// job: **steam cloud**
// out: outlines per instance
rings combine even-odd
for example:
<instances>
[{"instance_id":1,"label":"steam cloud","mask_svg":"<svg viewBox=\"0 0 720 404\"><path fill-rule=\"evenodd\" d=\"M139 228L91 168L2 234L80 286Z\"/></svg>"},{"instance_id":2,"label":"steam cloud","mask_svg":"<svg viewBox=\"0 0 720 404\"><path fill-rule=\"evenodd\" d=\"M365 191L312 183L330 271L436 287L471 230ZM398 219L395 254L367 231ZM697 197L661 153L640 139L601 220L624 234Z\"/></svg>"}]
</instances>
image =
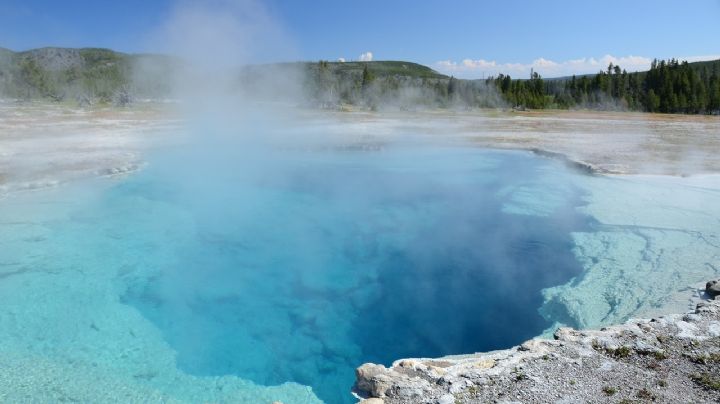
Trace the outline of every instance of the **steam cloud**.
<instances>
[{"instance_id":1,"label":"steam cloud","mask_svg":"<svg viewBox=\"0 0 720 404\"><path fill-rule=\"evenodd\" d=\"M349 139L344 129L335 132L319 125L309 128L295 119L296 110L277 100L302 98L306 72L292 65L248 65L262 62L268 49L277 54L292 54L282 27L259 2L212 0L199 3L180 2L152 39L185 61L172 81L186 125L186 145L156 156L145 175L155 184L149 188L171 189L165 202L183 212L191 225L184 227L189 244L176 246L175 257L143 289L150 290L151 301L161 302L164 317L182 321L172 338L172 345L196 372L242 373L260 383L280 383L291 380L316 386L318 394L334 402L349 398L353 369L365 359L360 352L374 352L378 358L389 345L369 337L359 345L352 320L360 309L365 318L386 318L378 326L398 324L408 311L393 296L415 296L419 303L435 305L435 297L443 294L447 283L431 281L444 275L446 255L462 258L446 261L468 272L454 286L464 290L467 278L482 285L488 282L477 277L474 260L479 257L480 234L490 234L499 245L517 233L499 237L500 232L487 232L485 215L497 209L482 209L485 197L498 191L479 192L461 181L446 183L454 173L472 169L465 160L430 156L416 173L417 153L374 142L370 132L362 139ZM432 89L411 77L393 78L396 91L388 95L380 78L366 84L362 94L383 108L395 102L416 105L434 97ZM414 347L435 347L439 353L464 348L465 333L448 345L445 337L426 328L434 322L419 318L404 327L407 338L420 336ZM488 274L510 265L511 250L493 249ZM406 204L427 205L419 217L392 214ZM485 310L457 291L454 306ZM376 313L374 303L381 293L388 297L385 312ZM338 147L355 152L369 144L371 153L323 153ZM418 311L445 318L449 325L455 313L429 310ZM403 230L422 235L406 247ZM414 292L416 277L423 278L423 287ZM397 228L396 241L382 241ZM451 102L461 104L461 86ZM447 216L434 211L446 207L453 213ZM449 79L438 79L438 86L446 89ZM258 346L269 347L268 351L247 352ZM372 61L372 52L365 52L360 59ZM396 345L387 355L403 354ZM380 268L408 268L394 273ZM342 89L328 89L328 95L341 93ZM477 251L471 258L464 258L469 250ZM527 227L525 221L516 223L519 229ZM502 299L488 299L507 307ZM380 285L391 285L384 294Z\"/></svg>"}]
</instances>

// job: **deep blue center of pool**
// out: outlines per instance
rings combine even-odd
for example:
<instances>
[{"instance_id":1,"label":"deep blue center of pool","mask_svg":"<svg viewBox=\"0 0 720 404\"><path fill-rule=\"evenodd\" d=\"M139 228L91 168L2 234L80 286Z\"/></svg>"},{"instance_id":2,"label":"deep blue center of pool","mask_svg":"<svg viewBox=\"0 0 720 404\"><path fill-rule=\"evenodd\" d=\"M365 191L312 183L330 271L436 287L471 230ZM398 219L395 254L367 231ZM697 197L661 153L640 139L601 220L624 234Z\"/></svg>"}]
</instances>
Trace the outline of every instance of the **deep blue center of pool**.
<instances>
[{"instance_id":1,"label":"deep blue center of pool","mask_svg":"<svg viewBox=\"0 0 720 404\"><path fill-rule=\"evenodd\" d=\"M581 197L569 184L571 175L561 164L526 154L436 148L398 151L311 151L280 154L266 165L252 162L207 176L189 169L173 174L152 169L114 188L108 196L131 237L146 239L143 262L154 276L129 278L124 301L137 308L161 329L167 341L178 353L179 367L194 375L236 375L267 386L292 381L311 386L318 396L330 403L353 402L349 393L356 367L365 362L388 364L403 357L434 357L510 347L540 333L551 324L538 314L543 288L564 283L582 269L573 254L571 232L584 230L589 220L575 212ZM548 175L564 192L546 189ZM172 243L161 255L151 246ZM528 213L507 208L521 203ZM544 192L554 192L555 198L545 198ZM138 200L146 208L133 208Z\"/></svg>"}]
</instances>

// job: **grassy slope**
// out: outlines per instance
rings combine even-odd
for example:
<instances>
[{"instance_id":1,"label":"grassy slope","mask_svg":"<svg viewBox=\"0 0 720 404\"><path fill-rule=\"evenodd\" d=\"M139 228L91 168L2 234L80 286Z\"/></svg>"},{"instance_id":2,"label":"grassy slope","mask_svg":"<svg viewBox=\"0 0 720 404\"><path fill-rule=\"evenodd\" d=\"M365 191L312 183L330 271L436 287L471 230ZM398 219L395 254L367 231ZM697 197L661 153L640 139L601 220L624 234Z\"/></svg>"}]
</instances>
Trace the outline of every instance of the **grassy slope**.
<instances>
[{"instance_id":1,"label":"grassy slope","mask_svg":"<svg viewBox=\"0 0 720 404\"><path fill-rule=\"evenodd\" d=\"M79 98L86 98L109 102L122 91L135 91L139 96L160 97L169 91L167 76L171 68L170 57L155 55L130 55L106 49L94 48L71 49L49 47L20 52L14 52L0 48L0 97L21 98L26 99L47 98L57 100ZM136 71L138 61L151 61L152 65L162 66L164 70L136 83Z\"/></svg>"},{"instance_id":2,"label":"grassy slope","mask_svg":"<svg viewBox=\"0 0 720 404\"><path fill-rule=\"evenodd\" d=\"M36 98L69 99L83 97L109 101L120 91L129 91L140 97L161 97L168 96L170 89L169 77L174 69L179 66L178 60L168 56L144 54L125 54L107 49L95 48L70 49L66 48L43 48L20 52L14 52L0 47L0 96L15 98ZM337 77L358 77L366 65L370 68L374 76L378 78L397 76L427 79L447 79L447 77L425 66L410 62L396 61L375 61L371 62L327 62L326 66ZM248 70L260 71L279 66L301 66L307 71L312 71L318 68L318 62L304 62L304 63L255 66Z\"/></svg>"},{"instance_id":3,"label":"grassy slope","mask_svg":"<svg viewBox=\"0 0 720 404\"><path fill-rule=\"evenodd\" d=\"M86 98L110 102L122 92L128 92L137 98L162 98L170 96L172 71L182 65L178 60L168 56L143 54L125 54L107 49L93 48L74 49L64 48L43 48L20 52L0 48L0 97L21 98L77 99ZM398 83L430 88L437 94L441 87L447 87L448 77L420 64L402 61L375 61L371 62L306 62L251 66L244 69L252 79L254 72L284 75L285 69L301 67L300 71L308 72L316 80L309 85L317 87L319 83L333 88L333 92L357 93L363 70L366 66L375 78L390 88L397 87ZM720 69L720 60L689 63L697 72L705 68L711 72L715 68ZM559 82L569 80L569 76L545 80ZM324 89L310 88L316 93L331 91ZM473 81L459 80L470 85Z\"/></svg>"},{"instance_id":4,"label":"grassy slope","mask_svg":"<svg viewBox=\"0 0 720 404\"><path fill-rule=\"evenodd\" d=\"M392 75L409 76L424 78L447 78L447 76L441 74L428 67L416 63L400 61L375 61L371 62L327 62L331 67L339 71L348 72L362 72L366 64L375 76L388 76Z\"/></svg>"}]
</instances>

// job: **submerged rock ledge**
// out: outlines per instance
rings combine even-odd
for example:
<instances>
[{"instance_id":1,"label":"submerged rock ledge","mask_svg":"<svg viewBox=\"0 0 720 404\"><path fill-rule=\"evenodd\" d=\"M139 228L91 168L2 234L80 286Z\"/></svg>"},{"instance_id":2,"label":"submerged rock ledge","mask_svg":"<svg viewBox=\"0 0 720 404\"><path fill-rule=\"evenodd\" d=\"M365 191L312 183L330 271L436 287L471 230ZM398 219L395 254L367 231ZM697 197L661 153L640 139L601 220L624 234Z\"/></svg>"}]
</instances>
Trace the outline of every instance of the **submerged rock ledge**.
<instances>
[{"instance_id":1,"label":"submerged rock ledge","mask_svg":"<svg viewBox=\"0 0 720 404\"><path fill-rule=\"evenodd\" d=\"M624 324L596 330L557 329L553 340L533 339L511 349L470 355L452 356L436 359L404 359L394 362L390 368L369 363L357 368L354 392L365 404L418 403L446 404L476 402L566 403L581 402L682 402L720 402L720 297L697 304L694 313L670 315L653 319L631 320ZM709 296L714 296L715 283L709 282L707 289Z\"/></svg>"},{"instance_id":2,"label":"submerged rock ledge","mask_svg":"<svg viewBox=\"0 0 720 404\"><path fill-rule=\"evenodd\" d=\"M553 159L561 162L571 169L590 175L611 174L626 174L626 172L618 170L615 170L580 160L571 158L567 154L552 151L535 147L532 147L527 150L537 156Z\"/></svg>"}]
</instances>

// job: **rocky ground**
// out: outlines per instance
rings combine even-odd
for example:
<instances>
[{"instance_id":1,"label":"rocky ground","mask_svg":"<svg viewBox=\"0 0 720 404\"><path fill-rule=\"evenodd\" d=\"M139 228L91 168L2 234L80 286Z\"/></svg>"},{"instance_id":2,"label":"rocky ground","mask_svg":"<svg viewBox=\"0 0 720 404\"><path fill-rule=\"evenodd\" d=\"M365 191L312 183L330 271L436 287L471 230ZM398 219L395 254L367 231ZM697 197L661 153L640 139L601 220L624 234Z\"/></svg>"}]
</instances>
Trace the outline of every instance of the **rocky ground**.
<instances>
[{"instance_id":1,"label":"rocky ground","mask_svg":"<svg viewBox=\"0 0 720 404\"><path fill-rule=\"evenodd\" d=\"M541 403L614 402L618 403L669 402L715 403L720 401L720 298L699 303L695 312L642 320L631 320L625 324L597 330L580 331L568 328L558 328L553 340L534 339L508 350L436 359L405 359L396 361L390 368L373 364L365 364L356 370L355 393L364 399L361 404L422 403L444 404L486 402L509 403ZM708 282L708 298L720 292L720 283Z\"/></svg>"},{"instance_id":2,"label":"rocky ground","mask_svg":"<svg viewBox=\"0 0 720 404\"><path fill-rule=\"evenodd\" d=\"M399 135L405 135L399 139L425 140L435 142L450 142L487 148L517 150L532 150L539 154L567 160L574 165L601 173L686 176L695 174L720 172L720 156L715 152L720 146L720 117L619 112L581 111L523 111L477 110L464 111L448 110L431 110L418 112L402 111L367 112L363 111L326 112L308 111L308 117L321 123L327 120L327 129L338 129L346 137L356 134L385 141Z\"/></svg>"},{"instance_id":3,"label":"rocky ground","mask_svg":"<svg viewBox=\"0 0 720 404\"><path fill-rule=\"evenodd\" d=\"M577 111L537 111L515 112L492 110L457 111L390 112L296 110L291 112L272 112L273 119L285 118L283 130L308 138L307 128L319 129L344 141L377 147L387 142L404 141L414 145L425 140L433 143L531 151L539 155L566 161L570 165L582 170L601 173L689 175L720 172L720 154L714 152L720 148L720 118L712 116L697 116ZM142 167L151 141L162 147L174 142L187 117L177 113L177 108L159 103L140 103L127 107L90 106L78 107L73 104L0 100L0 192L54 186L71 180L134 171Z\"/></svg>"},{"instance_id":4,"label":"rocky ground","mask_svg":"<svg viewBox=\"0 0 720 404\"><path fill-rule=\"evenodd\" d=\"M67 182L101 176L109 176L137 171L145 165L145 154L155 145L166 144L179 129L178 120L166 112L166 107L157 104L139 105L132 108L115 108L107 107L77 108L62 104L36 103L0 100L0 197L7 192L53 187Z\"/></svg>"}]
</instances>

